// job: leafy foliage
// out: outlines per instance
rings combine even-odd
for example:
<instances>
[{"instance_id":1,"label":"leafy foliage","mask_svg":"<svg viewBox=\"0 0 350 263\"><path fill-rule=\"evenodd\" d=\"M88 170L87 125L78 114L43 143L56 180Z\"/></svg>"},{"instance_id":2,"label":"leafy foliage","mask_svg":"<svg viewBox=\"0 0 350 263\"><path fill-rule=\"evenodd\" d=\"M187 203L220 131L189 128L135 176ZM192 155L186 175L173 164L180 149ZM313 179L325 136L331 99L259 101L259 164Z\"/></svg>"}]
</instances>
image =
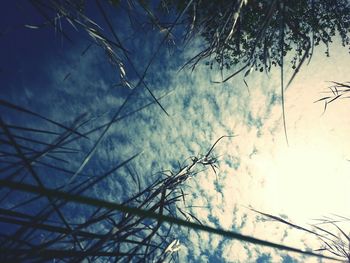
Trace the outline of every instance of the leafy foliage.
<instances>
[{"instance_id":1,"label":"leafy foliage","mask_svg":"<svg viewBox=\"0 0 350 263\"><path fill-rule=\"evenodd\" d=\"M349 44L350 7L347 0L333 1L253 1L225 1L193 0L189 1L161 0L155 4L151 1L131 0L126 2L115 0L103 2L96 0L95 6L107 27L109 34L97 23L87 15L86 8L88 1L30 0L32 5L44 19L43 25L24 25L28 28L37 30L49 24L69 42L70 38L63 25L64 21L76 30L81 30L97 45L105 51L110 62L119 72L120 85L133 89L110 121L90 130L88 125L94 119L81 115L70 125L60 123L4 100L0 101L1 107L16 114L27 114L42 121L45 125L26 127L19 123L10 124L0 115L1 164L0 169L2 186L0 200L0 222L4 225L11 225L7 232L0 233L1 260L17 262L27 259L38 261L71 259L75 262L86 260L90 262L114 259L118 260L161 261L172 256L179 248L179 240L172 238L171 231L175 224L247 242L319 257L325 256L231 232L202 225L200 220L180 206L186 196L181 187L188 179L193 177L204 168L210 167L215 173L217 159L212 153L217 141L205 155L194 156L181 165L178 170L161 172L158 179L149 186L141 187L139 176L129 172L139 191L122 204L112 203L91 197L93 188L97 187L122 169L126 169L138 153L105 171L91 176L82 173L112 124L155 103L165 111L144 80L149 67L161 46L168 40L175 26L186 25L185 39L198 34L204 38L207 47L189 62L194 66L203 59L212 59L209 63L211 67L217 62L220 69L229 69L238 64L244 65L238 72L248 68L247 75L252 69L269 71L273 65L283 67L283 57L292 52L292 66L297 72L307 57L311 59L313 47L323 43L328 46L336 32L340 35L344 46ZM108 15L107 3L127 11L131 23L142 14L146 20L165 34L157 50L141 73L137 70L119 35ZM125 116L120 116L121 109L131 97L135 89L140 85L144 86L154 101ZM155 12L155 6L168 10L175 10L177 16L173 23L162 24ZM86 155L74 147L97 132L101 132ZM78 170L73 170L71 163L75 154L83 154ZM138 79L136 86L130 82L127 75L130 69ZM71 214L72 207L78 211L83 206L83 212ZM48 170L52 176L47 179ZM77 220L78 215L83 223Z\"/></svg>"},{"instance_id":2,"label":"leafy foliage","mask_svg":"<svg viewBox=\"0 0 350 263\"><path fill-rule=\"evenodd\" d=\"M165 0L168 6L179 6L180 1L183 5L191 2L191 7L187 12L188 32L194 35L200 35L206 40L206 48L193 58L191 62L194 66L203 58L210 58L209 66L213 66L216 62L220 69L229 69L238 64L243 64L260 71L269 71L272 66L282 66L281 50L284 56L291 52L291 59L292 68L297 70L306 58L311 58L315 46L324 43L327 48L325 54L329 55L328 46L336 34L340 35L343 47L350 44L349 32L350 26L350 3L346 0L339 0L335 1L329 0L297 0L271 1L241 0L231 1L227 0L213 1L208 0L186 1Z\"/></svg>"}]
</instances>

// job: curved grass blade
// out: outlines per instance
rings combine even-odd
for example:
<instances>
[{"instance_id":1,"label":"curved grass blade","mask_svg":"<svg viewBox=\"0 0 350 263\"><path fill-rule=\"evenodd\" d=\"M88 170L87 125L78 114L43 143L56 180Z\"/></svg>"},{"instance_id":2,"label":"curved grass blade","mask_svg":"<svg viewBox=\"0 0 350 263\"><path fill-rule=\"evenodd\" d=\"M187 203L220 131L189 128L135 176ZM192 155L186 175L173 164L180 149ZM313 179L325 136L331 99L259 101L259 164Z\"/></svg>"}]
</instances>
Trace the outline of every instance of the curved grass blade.
<instances>
[{"instance_id":1,"label":"curved grass blade","mask_svg":"<svg viewBox=\"0 0 350 263\"><path fill-rule=\"evenodd\" d=\"M282 3L282 8L281 12L280 31L281 38L280 41L280 64L281 62L280 69L280 75L281 89L282 107L282 111L283 125L285 137L287 145L289 145L288 140L287 129L286 124L285 105L284 85L284 46L285 32L284 28L285 24L285 5L286 4Z\"/></svg>"}]
</instances>

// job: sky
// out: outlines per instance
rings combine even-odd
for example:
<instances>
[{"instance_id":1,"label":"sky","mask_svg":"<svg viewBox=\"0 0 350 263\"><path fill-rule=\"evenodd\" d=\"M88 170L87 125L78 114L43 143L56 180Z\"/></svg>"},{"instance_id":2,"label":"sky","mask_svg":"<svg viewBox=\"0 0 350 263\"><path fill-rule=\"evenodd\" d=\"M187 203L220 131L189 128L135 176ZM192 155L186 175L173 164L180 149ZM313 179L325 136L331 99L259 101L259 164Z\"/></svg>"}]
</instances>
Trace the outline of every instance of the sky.
<instances>
[{"instance_id":1,"label":"sky","mask_svg":"<svg viewBox=\"0 0 350 263\"><path fill-rule=\"evenodd\" d=\"M285 140L282 119L281 98L278 68L268 73L253 72L245 78L246 85L241 74L222 84L213 83L221 78L220 73L200 63L193 71L187 68L179 71L179 67L199 51L201 40L197 39L184 50L180 49L181 39L174 38L175 46L160 52L148 71L145 80L156 96L166 95L160 102L170 116L167 116L157 105L153 105L113 125L92 159L84 169L86 173L104 170L112 163L142 152L132 163L133 169L139 173L143 184L147 185L156 179L156 172L169 169L175 170L190 157L206 153L217 139L224 135L235 135L235 137L222 139L215 149L215 154L220 161L217 176L210 168L187 181L184 190L188 195L186 201L189 210L205 224L300 248L319 248L320 244L316 238L267 219L248 208L283 217L297 224L307 226L321 217L338 215L350 217L348 212L350 179L348 172L350 168L350 142L347 138L350 124L347 113L350 101L342 100L332 102L324 113L324 103L316 101L324 96L330 85L328 81L349 82L349 49L340 47L338 38L330 48L330 57L326 57L322 46L316 48L311 62L303 67L295 79L285 92L285 109L289 145ZM109 64L105 54L97 46L92 46L85 54L81 55L90 42L85 38L76 38L73 45L48 28L36 30L19 26L23 24L34 24L41 20L33 12L21 17L17 8L9 5L8 17L3 17L0 79L2 83L0 98L22 106L61 122L68 123L81 114L86 112L93 116L103 115L99 122L110 119L130 91L117 85L119 72ZM179 238L182 244L178 253L179 262L320 262L313 258L300 256L235 241L222 239L216 236L182 229L181 233L174 233L174 239ZM130 50L137 69L141 72L156 49L162 34L156 30L141 34L132 34L127 25L121 33ZM124 170L116 179L95 190L97 195L109 200L123 201L136 187ZM152 100L145 89L138 89L122 113L127 113ZM25 117L5 115L9 122L25 123L31 121ZM132 83L137 81L135 74L125 71ZM79 145L81 150L87 152L91 144ZM285 79L289 78L293 71L285 69ZM72 169L77 169L78 163L72 163ZM120 22L123 17L117 17L114 22ZM348 224L345 229L350 232Z\"/></svg>"}]
</instances>

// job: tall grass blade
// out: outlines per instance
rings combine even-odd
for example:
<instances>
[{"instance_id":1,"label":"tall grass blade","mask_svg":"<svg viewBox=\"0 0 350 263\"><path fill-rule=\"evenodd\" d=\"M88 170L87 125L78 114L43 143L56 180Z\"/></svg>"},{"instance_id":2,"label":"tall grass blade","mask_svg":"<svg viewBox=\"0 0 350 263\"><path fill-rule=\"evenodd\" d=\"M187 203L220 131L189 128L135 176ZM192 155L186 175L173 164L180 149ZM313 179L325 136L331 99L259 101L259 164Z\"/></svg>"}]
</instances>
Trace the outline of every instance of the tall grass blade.
<instances>
[{"instance_id":1,"label":"tall grass blade","mask_svg":"<svg viewBox=\"0 0 350 263\"><path fill-rule=\"evenodd\" d=\"M338 259L309 251L305 251L300 249L287 246L263 240L249 236L247 236L231 231L216 228L191 222L181 219L133 207L126 206L113 202L114 203L79 195L74 195L64 192L55 190L42 188L28 184L12 182L0 179L0 186L15 189L21 191L29 192L46 196L52 198L56 198L97 207L102 207L107 209L116 210L121 212L135 215L144 218L149 218L157 220L161 222L165 222L185 227L199 231L202 231L228 238L250 243L269 247L311 256L339 261L341 260Z\"/></svg>"},{"instance_id":2,"label":"tall grass blade","mask_svg":"<svg viewBox=\"0 0 350 263\"><path fill-rule=\"evenodd\" d=\"M24 108L11 103L2 99L0 99L0 105L10 108L11 108L17 111L23 112L28 114L42 119L58 126L74 133L82 137L88 138L86 136L70 128L63 125L62 124L45 117L39 114Z\"/></svg>"}]
</instances>

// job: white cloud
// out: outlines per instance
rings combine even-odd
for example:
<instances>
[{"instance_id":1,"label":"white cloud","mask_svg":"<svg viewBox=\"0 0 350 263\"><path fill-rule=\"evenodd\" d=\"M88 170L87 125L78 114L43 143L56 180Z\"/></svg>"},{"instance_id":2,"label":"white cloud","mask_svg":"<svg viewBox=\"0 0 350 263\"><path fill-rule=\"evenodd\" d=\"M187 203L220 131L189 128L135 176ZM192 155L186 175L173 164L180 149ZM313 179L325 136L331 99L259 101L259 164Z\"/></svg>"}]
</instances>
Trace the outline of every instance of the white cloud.
<instances>
[{"instance_id":1,"label":"white cloud","mask_svg":"<svg viewBox=\"0 0 350 263\"><path fill-rule=\"evenodd\" d=\"M168 72L161 71L161 67L149 73L147 80L156 95L160 95L166 90L173 90L172 94L161 101L171 117L166 116L156 104L133 116L113 125L105 142L94 158L101 161L96 169L103 169L103 160L107 160L105 164L118 162L141 150L143 154L132 163L141 176L144 186L155 180L157 170L171 169L191 155L205 154L216 139L223 135L239 134L238 137L222 140L214 152L222 159L217 180L215 175L210 169L188 181L184 189L188 194L187 203L191 206L205 206L210 208L190 208L191 212L206 224L213 225L276 242L284 241L286 245L302 247L300 240L309 238L288 229L279 224L257 221L256 215L243 207L251 205L258 210L270 213L284 213L291 217L304 220L312 216L319 217L327 211L344 212L350 200L348 192L350 180L346 178L347 163L341 162L350 156L348 134L350 123L347 117L348 111L344 104L335 102L321 118L322 105L312 103L319 94L323 80L332 79L344 81L349 75L342 52L337 50L329 61L338 62L334 65L326 64L317 53L310 67L302 70L286 93L286 110L290 148L286 147L282 126L280 104L269 105L274 92L279 93L278 74L274 71L270 77L260 74L249 75L249 94L239 76L224 84L213 84L209 80L221 78L218 74L201 65L191 74L185 70L177 73L170 64ZM123 100L123 96L111 88L111 77L102 76L95 59L98 53L91 53L85 57L84 62L68 68L72 75L62 84L62 80L68 71L66 65L52 66L52 87L55 91L51 94L44 94L39 100L50 101L49 115L61 119L86 111L96 113L116 110ZM221 256L228 262L253 262L264 252L269 252L274 263L281 259L281 253L235 241L221 241L217 237L201 233L183 231L190 245L180 249L179 253L182 263L191 258L201 262L209 261L206 253L222 246ZM114 192L130 191L135 190L129 175L125 172L104 193L106 198L114 199ZM130 109L150 100L146 92L138 93L129 105ZM319 177L321 170L328 173L331 178ZM309 159L317 151L325 154ZM168 80L161 82L164 73ZM302 164L301 169L292 170ZM299 174L306 169L306 174ZM32 92L31 97L37 96Z\"/></svg>"}]
</instances>

